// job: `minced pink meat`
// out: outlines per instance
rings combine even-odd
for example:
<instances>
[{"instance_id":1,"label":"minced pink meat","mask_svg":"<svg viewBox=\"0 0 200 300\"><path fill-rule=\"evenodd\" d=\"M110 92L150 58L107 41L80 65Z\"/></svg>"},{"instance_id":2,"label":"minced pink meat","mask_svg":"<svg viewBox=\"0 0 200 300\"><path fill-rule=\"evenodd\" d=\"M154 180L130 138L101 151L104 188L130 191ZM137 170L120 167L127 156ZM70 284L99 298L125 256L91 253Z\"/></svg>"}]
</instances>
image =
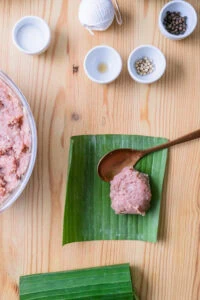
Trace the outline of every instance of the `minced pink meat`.
<instances>
[{"instance_id":1,"label":"minced pink meat","mask_svg":"<svg viewBox=\"0 0 200 300\"><path fill-rule=\"evenodd\" d=\"M8 196L20 183L22 177L25 173L28 167L30 159L31 145L31 133L29 123L27 117L19 100L15 94L12 91L4 82L0 80L0 202L4 201Z\"/></svg>"},{"instance_id":2,"label":"minced pink meat","mask_svg":"<svg viewBox=\"0 0 200 300\"><path fill-rule=\"evenodd\" d=\"M144 216L146 211L150 208L151 193L148 175L137 171L129 167L125 167L120 173L116 175L110 183L111 184L110 195L112 202L112 207L116 214L139 214Z\"/></svg>"}]
</instances>

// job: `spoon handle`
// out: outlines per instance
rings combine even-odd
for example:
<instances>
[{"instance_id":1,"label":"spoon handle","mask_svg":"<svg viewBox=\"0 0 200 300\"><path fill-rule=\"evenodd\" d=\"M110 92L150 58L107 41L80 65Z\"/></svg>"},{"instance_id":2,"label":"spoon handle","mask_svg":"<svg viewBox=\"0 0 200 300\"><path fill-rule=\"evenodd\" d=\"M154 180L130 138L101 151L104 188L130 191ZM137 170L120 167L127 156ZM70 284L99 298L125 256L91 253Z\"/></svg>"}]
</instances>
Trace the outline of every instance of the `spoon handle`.
<instances>
[{"instance_id":1,"label":"spoon handle","mask_svg":"<svg viewBox=\"0 0 200 300\"><path fill-rule=\"evenodd\" d=\"M172 146L183 143L189 141L199 138L200 138L200 129L198 130L197 130L181 137L163 144L157 146L143 151L143 152L145 155L150 153L158 151L164 149L166 149Z\"/></svg>"}]
</instances>

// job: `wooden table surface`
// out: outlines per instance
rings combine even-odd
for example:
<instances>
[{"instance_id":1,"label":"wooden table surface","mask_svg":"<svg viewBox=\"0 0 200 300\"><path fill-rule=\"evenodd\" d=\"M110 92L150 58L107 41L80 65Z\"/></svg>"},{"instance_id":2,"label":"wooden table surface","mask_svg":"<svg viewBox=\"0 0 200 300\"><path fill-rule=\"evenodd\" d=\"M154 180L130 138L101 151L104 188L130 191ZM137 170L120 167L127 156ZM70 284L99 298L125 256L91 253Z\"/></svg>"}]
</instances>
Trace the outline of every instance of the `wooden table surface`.
<instances>
[{"instance_id":1,"label":"wooden table surface","mask_svg":"<svg viewBox=\"0 0 200 300\"><path fill-rule=\"evenodd\" d=\"M79 0L0 0L0 36L1 40L0 61L1 68L12 78L25 94L32 109L37 124L39 143L37 162L29 184L20 199L9 209L0 216L0 300L11 300L18 299L19 275L42 272L55 271L130 262L135 287L141 300L200 300L200 140L172 148L170 152L163 196L160 221L159 240L154 244L137 241L108 241L77 243L62 246L62 228L65 194L69 139L71 135L111 133L140 134L165 137L172 139L200 127L200 86L199 82L200 64L200 28L199 24L192 36L183 41L176 42L165 39L159 31L157 23L160 9L166 1L162 0L119 0L125 24L120 27L115 23L108 31L91 35L80 26L78 19L78 10ZM38 15L45 19L50 26L53 34L51 46L44 55L32 57L21 53L13 46L11 36L12 27L18 19L26 15ZM129 53L137 46L144 43L158 46L167 57L167 70L165 76L157 83L150 85L141 85L132 81L127 72L126 64ZM113 84L101 86L90 82L84 74L83 59L89 49L100 44L111 45L121 53L124 67L121 75ZM190 0L195 8L200 12L200 4L198 0ZM73 65L80 67L78 72L73 75Z\"/></svg>"}]
</instances>

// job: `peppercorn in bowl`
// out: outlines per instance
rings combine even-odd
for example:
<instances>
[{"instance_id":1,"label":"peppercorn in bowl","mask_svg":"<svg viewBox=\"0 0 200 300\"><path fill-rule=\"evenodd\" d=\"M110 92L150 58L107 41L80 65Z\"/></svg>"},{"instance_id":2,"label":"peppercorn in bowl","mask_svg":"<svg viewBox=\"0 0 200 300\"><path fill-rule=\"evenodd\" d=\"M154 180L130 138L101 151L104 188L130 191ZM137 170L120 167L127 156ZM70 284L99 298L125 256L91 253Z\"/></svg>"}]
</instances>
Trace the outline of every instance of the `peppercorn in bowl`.
<instances>
[{"instance_id":1,"label":"peppercorn in bowl","mask_svg":"<svg viewBox=\"0 0 200 300\"><path fill-rule=\"evenodd\" d=\"M165 57L161 51L157 48L151 45L143 45L133 50L129 56L128 62L127 64L129 73L132 78L133 79L139 83L148 84L152 83L160 79L163 75L165 71L166 67L166 61Z\"/></svg>"},{"instance_id":2,"label":"peppercorn in bowl","mask_svg":"<svg viewBox=\"0 0 200 300\"><path fill-rule=\"evenodd\" d=\"M25 188L31 176L35 162L37 149L37 134L34 119L30 108L24 96L18 88L7 75L0 71L0 213L6 209L17 200Z\"/></svg>"},{"instance_id":3,"label":"peppercorn in bowl","mask_svg":"<svg viewBox=\"0 0 200 300\"><path fill-rule=\"evenodd\" d=\"M195 30L197 23L197 14L195 10L192 5L185 1L179 0L175 0L167 3L162 9L159 16L159 27L162 34L166 37L173 40L179 40L183 39L187 37Z\"/></svg>"}]
</instances>

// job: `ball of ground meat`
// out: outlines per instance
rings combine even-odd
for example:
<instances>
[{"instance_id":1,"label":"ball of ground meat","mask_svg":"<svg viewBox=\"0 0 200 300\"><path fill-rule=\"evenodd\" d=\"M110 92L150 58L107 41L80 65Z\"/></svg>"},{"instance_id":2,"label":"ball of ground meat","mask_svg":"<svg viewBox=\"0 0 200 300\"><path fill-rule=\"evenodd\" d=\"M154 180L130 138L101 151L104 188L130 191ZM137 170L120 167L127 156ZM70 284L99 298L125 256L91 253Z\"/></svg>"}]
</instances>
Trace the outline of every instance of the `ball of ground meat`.
<instances>
[{"instance_id":1,"label":"ball of ground meat","mask_svg":"<svg viewBox=\"0 0 200 300\"><path fill-rule=\"evenodd\" d=\"M146 211L149 209L150 205L151 196L151 192L148 175L137 171L134 169L129 167L125 167L120 173L116 175L110 183L111 184L110 191L110 197L112 201L112 207L116 214L138 214L144 216Z\"/></svg>"}]
</instances>

